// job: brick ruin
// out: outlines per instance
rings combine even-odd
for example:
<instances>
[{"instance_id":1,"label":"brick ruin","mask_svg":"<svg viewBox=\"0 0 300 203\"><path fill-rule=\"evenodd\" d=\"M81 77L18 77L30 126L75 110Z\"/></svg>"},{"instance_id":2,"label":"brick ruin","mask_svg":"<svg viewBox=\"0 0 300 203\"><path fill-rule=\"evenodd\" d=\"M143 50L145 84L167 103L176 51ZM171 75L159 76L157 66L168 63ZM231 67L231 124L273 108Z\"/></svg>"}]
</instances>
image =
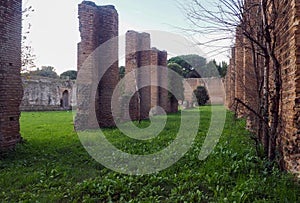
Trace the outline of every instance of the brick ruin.
<instances>
[{"instance_id":1,"label":"brick ruin","mask_svg":"<svg viewBox=\"0 0 300 203\"><path fill-rule=\"evenodd\" d=\"M166 112L170 112L170 104L168 98L168 91L164 87L168 87L168 72L163 67L167 67L167 51L161 51L155 48L151 48L151 43L150 34L146 33L139 33L135 31L128 31L126 34L126 75L134 71L136 72L135 77L128 78L125 85L125 95L129 95L135 92L130 102L129 113L131 119L134 120L145 119L149 118L149 113L152 107L161 106ZM144 71L140 71L142 67ZM156 84L150 86L149 84Z\"/></svg>"},{"instance_id":2,"label":"brick ruin","mask_svg":"<svg viewBox=\"0 0 300 203\"><path fill-rule=\"evenodd\" d=\"M79 20L81 41L78 45L78 72L84 67L84 74L79 79L82 83L77 86L78 99L77 104L78 105L77 112L76 123L80 123L80 126L86 128L96 128L100 125L102 127L111 127L115 125L111 109L111 101L113 92L119 80L119 72L118 61L116 61L103 73L107 60L111 58L118 58L118 43L112 42L106 50L99 53L96 50L99 46L112 39L118 36L118 14L114 6L97 6L94 2L84 1L79 5L78 15L79 13ZM92 102L93 96L90 91L86 91L86 89L92 90L94 83L98 84L97 91L96 100ZM90 115L96 112L97 120ZM100 75L104 75L98 82Z\"/></svg>"},{"instance_id":3,"label":"brick ruin","mask_svg":"<svg viewBox=\"0 0 300 203\"><path fill-rule=\"evenodd\" d=\"M149 33L140 33L133 31L126 32L126 74L135 71L134 77L128 78L124 85L125 92L119 92L118 101L114 101L112 97L113 92L120 80L119 76L118 61L118 40L112 40L118 36L118 14L113 6L97 6L94 2L84 1L79 6L79 16L81 41L78 45L78 70L82 72L77 85L77 113L75 125L79 129L87 129L101 127L111 127L116 125L113 119L112 108L118 112L118 115L121 120L141 120L149 118L149 113L152 107L160 106L167 112L177 112L176 105L168 100L168 91L158 86L168 87L168 72L164 69L159 67L167 67L167 52L151 48L151 41ZM98 82L100 76L101 78L94 101L90 90L93 89L93 84ZM108 40L112 41L102 52L98 53L99 46L105 44ZM114 62L105 73L101 73L105 67L107 60ZM120 100L123 105L130 97L129 106L119 105ZM93 111L96 112L98 122L92 117ZM149 85L151 81L158 85L151 86Z\"/></svg>"},{"instance_id":4,"label":"brick ruin","mask_svg":"<svg viewBox=\"0 0 300 203\"><path fill-rule=\"evenodd\" d=\"M287 0L282 2L280 9L285 15L281 16L277 25L280 32L277 44L276 54L281 65L281 75L282 85L280 105L280 130L277 142L277 147L282 154L285 168L295 173L300 174L300 40L299 24L300 4L300 0ZM241 30L237 27L236 36L236 40L235 47L233 48L225 84L226 94L226 105L234 111L234 99L238 98L254 109L258 110L258 103L260 96L257 92L260 86L259 82L262 78L262 72L255 72L252 61L252 56L249 48L249 41L241 34ZM237 110L240 117L246 117L248 122L249 129L254 129L259 125L259 121L255 120L253 114L240 106ZM258 71L263 71L263 60L258 57L257 62L262 68ZM271 78L271 86L274 85ZM269 71L271 76L272 70Z\"/></svg>"},{"instance_id":5,"label":"brick ruin","mask_svg":"<svg viewBox=\"0 0 300 203\"><path fill-rule=\"evenodd\" d=\"M19 123L20 112L19 107L23 94L21 77L20 73L21 63L21 32L22 6L21 0L12 0L8 1L1 1L0 4L0 151L3 151L12 148L20 141L21 137L19 132L20 128Z\"/></svg>"},{"instance_id":6,"label":"brick ruin","mask_svg":"<svg viewBox=\"0 0 300 203\"><path fill-rule=\"evenodd\" d=\"M126 34L126 56L125 73L127 74L132 71L136 71L125 83L125 94L127 94L129 100L130 95L134 93L130 101L129 110L129 115L131 120L147 119L151 106L150 97L151 99L151 90L149 86L140 89L141 85L150 83L150 72L146 72L142 73L139 70L140 67L147 66L151 66L150 43L151 45L150 35L147 33L138 33L134 31L128 31ZM130 118L125 118L126 120ZM126 111L126 109L123 110Z\"/></svg>"}]
</instances>

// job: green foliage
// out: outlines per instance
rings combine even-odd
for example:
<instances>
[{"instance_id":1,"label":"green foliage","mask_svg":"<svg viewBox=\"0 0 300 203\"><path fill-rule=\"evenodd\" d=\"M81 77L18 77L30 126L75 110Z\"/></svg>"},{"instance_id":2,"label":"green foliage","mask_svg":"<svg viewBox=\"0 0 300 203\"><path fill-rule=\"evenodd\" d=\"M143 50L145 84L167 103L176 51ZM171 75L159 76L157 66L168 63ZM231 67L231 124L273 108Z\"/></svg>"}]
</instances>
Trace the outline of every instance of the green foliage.
<instances>
[{"instance_id":1,"label":"green foliage","mask_svg":"<svg viewBox=\"0 0 300 203\"><path fill-rule=\"evenodd\" d=\"M169 68L181 76L183 75L183 68L178 64L173 62L169 62L171 63L168 63L168 68Z\"/></svg>"},{"instance_id":2,"label":"green foliage","mask_svg":"<svg viewBox=\"0 0 300 203\"><path fill-rule=\"evenodd\" d=\"M182 70L177 73L180 73L185 78L198 78L219 77L223 77L226 75L227 67L227 63L223 61L223 62L218 65L217 64L215 60L209 61L207 64L207 60L203 57L198 55L184 55L180 56L177 56L169 59L167 63L175 63L181 66Z\"/></svg>"},{"instance_id":3,"label":"green foliage","mask_svg":"<svg viewBox=\"0 0 300 203\"><path fill-rule=\"evenodd\" d=\"M207 91L205 87L201 86L198 86L196 90L193 91L195 92L193 92L196 98L193 99L198 103L199 106L205 105L209 99L209 96Z\"/></svg>"},{"instance_id":4,"label":"green foliage","mask_svg":"<svg viewBox=\"0 0 300 203\"><path fill-rule=\"evenodd\" d=\"M120 174L105 168L90 157L81 144L73 128L72 112L22 112L21 119L21 133L26 141L18 146L16 150L6 155L0 162L0 196L1 202L300 202L300 186L294 182L292 175L280 172L275 166L272 173L265 169L268 162L257 158L253 141L249 138L250 134L245 128L246 120L235 120L233 114L228 112L224 129L219 143L210 156L204 161L199 161L198 156L210 124L210 106L200 107L201 120L198 133L193 145L186 155L172 166L160 172L149 175L133 176ZM129 138L116 129L104 129L104 133L111 143L120 149L135 154L147 154L163 149L175 138L180 125L180 114L169 114L165 130L157 137L148 141L141 141ZM135 124L140 127L146 127L150 121L144 121L140 124ZM219 106L220 109L225 107Z\"/></svg>"},{"instance_id":5,"label":"green foliage","mask_svg":"<svg viewBox=\"0 0 300 203\"><path fill-rule=\"evenodd\" d=\"M204 67L206 63L206 59L204 57L197 55L183 55L181 56L177 56L169 59L168 62L169 63L175 63L181 66L182 68L182 76L186 78L189 78L194 77L198 78L201 76L195 71L201 67Z\"/></svg>"},{"instance_id":6,"label":"green foliage","mask_svg":"<svg viewBox=\"0 0 300 203\"><path fill-rule=\"evenodd\" d=\"M55 68L50 66L42 66L40 70L38 67L38 69L34 71L30 71L29 74L29 75L34 76L39 76L53 78L58 78L58 76L56 72L55 73Z\"/></svg>"},{"instance_id":7,"label":"green foliage","mask_svg":"<svg viewBox=\"0 0 300 203\"><path fill-rule=\"evenodd\" d=\"M119 72L120 78L123 78L125 75L125 66L120 66L119 68Z\"/></svg>"},{"instance_id":8,"label":"green foliage","mask_svg":"<svg viewBox=\"0 0 300 203\"><path fill-rule=\"evenodd\" d=\"M60 73L60 78L65 79L76 80L77 76L77 71L73 70L70 70L66 71L61 74Z\"/></svg>"},{"instance_id":9,"label":"green foliage","mask_svg":"<svg viewBox=\"0 0 300 203\"><path fill-rule=\"evenodd\" d=\"M207 65L207 69L213 69L218 71L218 76L222 77L222 78L226 76L227 70L228 65L227 64L225 61L220 62L222 63L216 64L218 63L214 60L210 61Z\"/></svg>"},{"instance_id":10,"label":"green foliage","mask_svg":"<svg viewBox=\"0 0 300 203\"><path fill-rule=\"evenodd\" d=\"M223 62L219 63L219 65L217 65L217 68L219 72L220 76L224 78L226 76L227 72L228 65L225 61L221 61Z\"/></svg>"},{"instance_id":11,"label":"green foliage","mask_svg":"<svg viewBox=\"0 0 300 203\"><path fill-rule=\"evenodd\" d=\"M178 75L172 74L168 74L169 80L168 79L169 85L168 83L169 89L169 96L171 99L182 100L184 99L184 88L182 80L182 67L179 65L175 63L169 63L168 66L168 68L176 73L178 73Z\"/></svg>"}]
</instances>

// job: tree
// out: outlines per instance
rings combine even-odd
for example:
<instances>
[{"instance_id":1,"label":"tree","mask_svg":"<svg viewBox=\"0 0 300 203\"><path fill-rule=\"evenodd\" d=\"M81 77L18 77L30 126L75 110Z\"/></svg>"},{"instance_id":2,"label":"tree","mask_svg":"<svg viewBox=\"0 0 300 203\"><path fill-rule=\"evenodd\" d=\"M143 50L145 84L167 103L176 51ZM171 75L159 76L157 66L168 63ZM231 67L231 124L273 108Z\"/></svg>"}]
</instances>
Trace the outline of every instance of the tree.
<instances>
[{"instance_id":1,"label":"tree","mask_svg":"<svg viewBox=\"0 0 300 203\"><path fill-rule=\"evenodd\" d=\"M265 156L271 161L275 160L276 148L276 139L280 130L279 121L280 115L279 106L281 95L280 96L281 86L281 76L280 72L281 68L276 51L278 48L278 37L284 25L278 23L279 17L286 15L284 9L280 10L282 1L276 0L218 0L211 3L198 0L190 0L190 4L185 4L183 7L192 26L188 31L199 33L203 35L220 36L200 44L208 46L220 41L225 40L232 39L236 36L235 46L243 47L244 51L251 53L251 65L254 69L253 74L257 84L256 87L250 87L256 89L255 98L244 100L235 97L236 105L241 105L249 111L249 115L256 118L259 128L256 132L257 136L256 139L260 140L264 147ZM237 78L241 76L240 80L243 81L243 76L236 72ZM247 92L249 88L244 82L244 88ZM252 105L254 100L258 100L257 104ZM222 47L218 47L215 49L222 49Z\"/></svg>"},{"instance_id":2,"label":"tree","mask_svg":"<svg viewBox=\"0 0 300 203\"><path fill-rule=\"evenodd\" d=\"M198 105L201 106L206 104L209 99L208 93L205 87L203 86L198 86L196 90L193 91L195 92L193 92L196 98L193 99L196 101L197 101Z\"/></svg>"},{"instance_id":3,"label":"tree","mask_svg":"<svg viewBox=\"0 0 300 203\"><path fill-rule=\"evenodd\" d=\"M206 60L204 57L197 55L184 55L180 56L177 56L169 59L168 62L169 63L175 63L181 66L182 68L182 76L186 78L193 77L199 78L201 76L194 70L200 69L205 66L206 62Z\"/></svg>"},{"instance_id":4,"label":"tree","mask_svg":"<svg viewBox=\"0 0 300 203\"><path fill-rule=\"evenodd\" d=\"M224 78L226 76L227 72L228 65L225 61L221 61L223 62L219 63L219 65L217 65L217 67L220 77Z\"/></svg>"},{"instance_id":5,"label":"tree","mask_svg":"<svg viewBox=\"0 0 300 203\"><path fill-rule=\"evenodd\" d=\"M60 78L65 79L76 80L77 78L77 71L73 70L70 70L66 71L61 74L60 73Z\"/></svg>"},{"instance_id":6,"label":"tree","mask_svg":"<svg viewBox=\"0 0 300 203\"><path fill-rule=\"evenodd\" d=\"M179 74L182 73L182 67L179 65L175 63L169 63L168 66L169 69L177 73L177 75L175 74L169 74L169 85L168 83L169 89L169 98L172 100L183 100L184 98L184 90L182 78L183 77Z\"/></svg>"},{"instance_id":7,"label":"tree","mask_svg":"<svg viewBox=\"0 0 300 203\"><path fill-rule=\"evenodd\" d=\"M123 78L125 75L125 66L120 66L119 68L119 72L120 78Z\"/></svg>"},{"instance_id":8,"label":"tree","mask_svg":"<svg viewBox=\"0 0 300 203\"><path fill-rule=\"evenodd\" d=\"M42 66L40 70L38 67L38 69L34 71L31 71L30 70L29 75L34 76L39 76L53 78L58 78L58 76L56 72L55 73L55 68L51 66Z\"/></svg>"},{"instance_id":9,"label":"tree","mask_svg":"<svg viewBox=\"0 0 300 203\"><path fill-rule=\"evenodd\" d=\"M224 77L226 74L227 67L227 63L223 61L223 62L218 65L217 64L215 60L209 61L207 64L207 60L205 58L198 55L184 55L180 56L177 56L169 59L167 63L175 63L179 65L182 69L179 74L183 76L185 78L200 78L219 77Z\"/></svg>"},{"instance_id":10,"label":"tree","mask_svg":"<svg viewBox=\"0 0 300 203\"><path fill-rule=\"evenodd\" d=\"M21 52L21 64L22 66L21 71L24 72L28 72L33 68L35 67L35 63L34 62L36 58L35 54L33 53L33 49L28 38L30 33L31 28L31 24L28 20L30 16L34 11L33 7L31 6L27 7L22 11L22 18L23 26L22 33Z\"/></svg>"}]
</instances>

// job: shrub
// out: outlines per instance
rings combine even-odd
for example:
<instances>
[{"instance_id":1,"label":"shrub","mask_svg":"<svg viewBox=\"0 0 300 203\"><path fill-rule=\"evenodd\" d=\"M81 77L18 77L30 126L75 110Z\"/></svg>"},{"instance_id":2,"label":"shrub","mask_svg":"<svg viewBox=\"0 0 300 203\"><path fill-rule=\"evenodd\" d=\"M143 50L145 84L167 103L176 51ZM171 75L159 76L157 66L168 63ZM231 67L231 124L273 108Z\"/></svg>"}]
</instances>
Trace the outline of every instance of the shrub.
<instances>
[{"instance_id":1,"label":"shrub","mask_svg":"<svg viewBox=\"0 0 300 203\"><path fill-rule=\"evenodd\" d=\"M193 99L198 103L199 106L205 105L209 99L209 98L206 88L203 86L198 86L196 90L193 91L195 97L197 97Z\"/></svg>"}]
</instances>

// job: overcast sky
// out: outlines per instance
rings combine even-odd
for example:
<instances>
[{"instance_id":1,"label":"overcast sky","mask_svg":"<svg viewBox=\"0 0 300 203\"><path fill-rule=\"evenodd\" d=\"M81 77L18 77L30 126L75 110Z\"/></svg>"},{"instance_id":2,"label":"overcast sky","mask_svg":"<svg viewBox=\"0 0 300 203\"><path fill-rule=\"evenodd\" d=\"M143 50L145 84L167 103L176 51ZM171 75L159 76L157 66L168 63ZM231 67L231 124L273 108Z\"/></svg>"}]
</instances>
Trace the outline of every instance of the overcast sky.
<instances>
[{"instance_id":1,"label":"overcast sky","mask_svg":"<svg viewBox=\"0 0 300 203\"><path fill-rule=\"evenodd\" d=\"M78 4L82 2L81 0L23 0L23 7L32 5L35 10L31 17L28 19L32 25L30 36L31 44L37 57L36 64L39 67L43 65L53 66L58 73L71 69L76 70L77 56L77 44L80 40L78 24ZM176 0L95 0L96 5L106 5L110 4L115 6L119 14L119 31L120 35L124 35L127 30L135 30L139 31L152 30L159 30L183 35L178 27L187 27L186 19ZM218 61L227 59L225 55L214 56ZM163 47L157 47L161 49L167 49Z\"/></svg>"}]
</instances>

